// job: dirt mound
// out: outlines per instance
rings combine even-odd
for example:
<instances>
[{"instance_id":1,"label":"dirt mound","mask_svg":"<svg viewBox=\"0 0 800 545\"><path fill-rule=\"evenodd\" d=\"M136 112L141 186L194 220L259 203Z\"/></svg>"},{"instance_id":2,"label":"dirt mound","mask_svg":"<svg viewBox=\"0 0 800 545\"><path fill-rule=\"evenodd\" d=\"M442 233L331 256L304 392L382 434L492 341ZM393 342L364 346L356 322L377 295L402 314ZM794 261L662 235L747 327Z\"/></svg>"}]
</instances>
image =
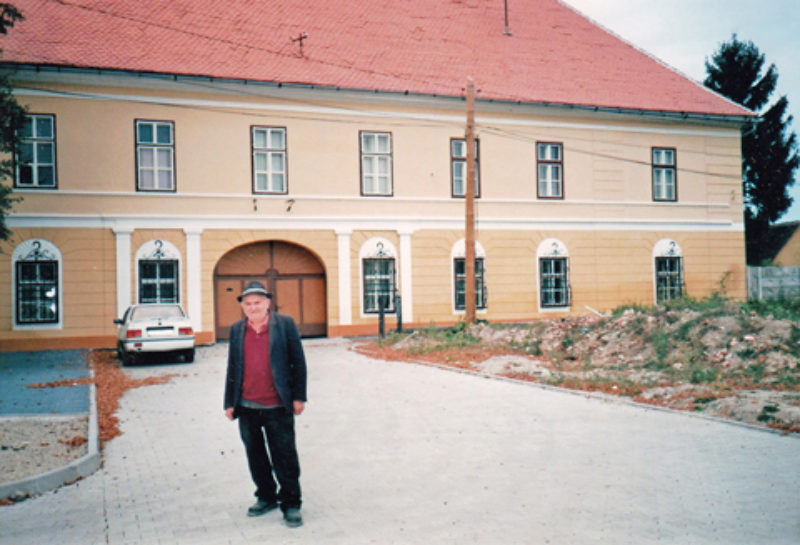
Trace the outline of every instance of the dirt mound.
<instances>
[{"instance_id":1,"label":"dirt mound","mask_svg":"<svg viewBox=\"0 0 800 545\"><path fill-rule=\"evenodd\" d=\"M627 310L614 317L589 315L511 325L475 324L457 332L418 331L386 342L360 346L359 350L390 359L423 360L472 369L479 372L545 383L563 387L628 396L639 402L686 410L792 432L800 432L800 329L793 320L759 316L746 311L738 304L730 303L703 310L685 309Z\"/></svg>"}]
</instances>

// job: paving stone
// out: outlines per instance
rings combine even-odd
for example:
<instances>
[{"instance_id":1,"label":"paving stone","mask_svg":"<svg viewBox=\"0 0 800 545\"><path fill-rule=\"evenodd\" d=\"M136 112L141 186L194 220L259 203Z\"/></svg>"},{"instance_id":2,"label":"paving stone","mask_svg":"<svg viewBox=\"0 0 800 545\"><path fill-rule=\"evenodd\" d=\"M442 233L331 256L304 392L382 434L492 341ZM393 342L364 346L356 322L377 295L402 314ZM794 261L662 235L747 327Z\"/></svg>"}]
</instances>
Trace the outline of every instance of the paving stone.
<instances>
[{"instance_id":1,"label":"paving stone","mask_svg":"<svg viewBox=\"0 0 800 545\"><path fill-rule=\"evenodd\" d=\"M254 494L236 425L223 417L222 401L225 361L225 345L200 349L195 364L135 367L125 371L137 377L177 372L171 383L132 389L123 397L119 413L123 434L106 445L103 470L79 483L0 510L0 544L24 545L56 542L60 545L245 544L264 542L291 544L547 543L552 544L795 544L800 542L800 455L800 439L707 419L502 380L491 379L419 365L373 360L349 350L350 340L305 340L309 369L309 404L296 423L302 471L304 527L289 530L277 511L255 519L245 516Z\"/></svg>"}]
</instances>

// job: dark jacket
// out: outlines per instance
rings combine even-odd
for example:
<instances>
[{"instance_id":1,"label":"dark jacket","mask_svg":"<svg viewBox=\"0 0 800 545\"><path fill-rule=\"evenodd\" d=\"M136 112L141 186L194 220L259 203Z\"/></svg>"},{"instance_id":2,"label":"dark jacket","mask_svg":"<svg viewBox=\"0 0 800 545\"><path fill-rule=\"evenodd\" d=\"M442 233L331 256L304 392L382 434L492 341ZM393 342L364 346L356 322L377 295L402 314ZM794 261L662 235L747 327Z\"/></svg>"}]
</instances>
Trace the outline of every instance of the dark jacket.
<instances>
[{"instance_id":1,"label":"dark jacket","mask_svg":"<svg viewBox=\"0 0 800 545\"><path fill-rule=\"evenodd\" d=\"M297 328L293 319L289 316L270 312L269 318L270 360L274 382L283 406L289 411L293 413L293 401L306 401L307 371L304 353ZM246 323L246 317L232 325L230 329L227 375L224 397L224 409L234 408L234 418L236 418L242 390L244 363L244 338Z\"/></svg>"}]
</instances>

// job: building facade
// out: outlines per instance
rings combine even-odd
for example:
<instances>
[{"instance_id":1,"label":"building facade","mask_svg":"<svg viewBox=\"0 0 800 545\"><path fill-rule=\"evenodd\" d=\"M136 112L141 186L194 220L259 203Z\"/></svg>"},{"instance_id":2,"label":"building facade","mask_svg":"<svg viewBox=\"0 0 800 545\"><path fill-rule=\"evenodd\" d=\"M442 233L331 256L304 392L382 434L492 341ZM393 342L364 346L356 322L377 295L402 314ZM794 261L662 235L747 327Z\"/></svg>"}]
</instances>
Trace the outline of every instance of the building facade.
<instances>
[{"instance_id":1,"label":"building facade","mask_svg":"<svg viewBox=\"0 0 800 545\"><path fill-rule=\"evenodd\" d=\"M116 66L79 66L66 62L35 62L34 56L10 55L6 42L3 59L29 117L16 163L15 194L22 198L7 220L13 233L0 258L0 348L113 347L116 319L133 302L179 301L191 316L201 344L227 338L228 326L241 316L235 297L248 280L262 280L275 295L276 308L295 317L304 336L344 336L376 333L381 306L390 328L399 318L405 326L449 325L464 319L464 193L474 189L476 197L476 302L478 318L498 323L612 309L624 303L652 304L686 294L700 298L717 290L743 299L746 279L742 214L740 124L748 114L697 87L700 106L689 112L668 108L509 99L477 97L476 180L467 181L464 93L412 92L352 85L297 83L271 78L208 76ZM545 3L576 17L567 7L549 0ZM653 74L665 69L653 61Z\"/></svg>"}]
</instances>

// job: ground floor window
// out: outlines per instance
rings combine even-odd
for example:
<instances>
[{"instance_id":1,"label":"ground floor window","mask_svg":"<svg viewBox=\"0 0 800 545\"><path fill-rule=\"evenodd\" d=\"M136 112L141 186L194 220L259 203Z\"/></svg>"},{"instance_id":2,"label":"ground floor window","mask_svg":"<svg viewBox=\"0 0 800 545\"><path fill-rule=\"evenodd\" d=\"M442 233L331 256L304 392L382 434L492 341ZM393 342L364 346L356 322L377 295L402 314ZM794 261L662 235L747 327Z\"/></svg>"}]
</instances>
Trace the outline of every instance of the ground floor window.
<instances>
[{"instance_id":1,"label":"ground floor window","mask_svg":"<svg viewBox=\"0 0 800 545\"><path fill-rule=\"evenodd\" d=\"M395 313L394 296L396 292L395 279L395 258L365 258L363 261L364 313L378 313L382 307L386 313Z\"/></svg>"},{"instance_id":2,"label":"ground floor window","mask_svg":"<svg viewBox=\"0 0 800 545\"><path fill-rule=\"evenodd\" d=\"M42 261L26 262L16 263L16 280L17 324L44 324L57 323L59 314L58 279L58 261Z\"/></svg>"},{"instance_id":3,"label":"ground floor window","mask_svg":"<svg viewBox=\"0 0 800 545\"><path fill-rule=\"evenodd\" d=\"M139 303L178 303L179 284L178 277L178 260L139 260Z\"/></svg>"},{"instance_id":4,"label":"ground floor window","mask_svg":"<svg viewBox=\"0 0 800 545\"><path fill-rule=\"evenodd\" d=\"M466 258L454 258L455 292L455 308L458 310L465 310L466 306ZM486 288L484 278L484 258L475 258L475 279L476 309L486 309Z\"/></svg>"},{"instance_id":5,"label":"ground floor window","mask_svg":"<svg viewBox=\"0 0 800 545\"><path fill-rule=\"evenodd\" d=\"M540 278L540 294L542 307L562 307L569 306L569 293L568 270L567 258L563 257L550 257L546 258L540 258L539 264Z\"/></svg>"},{"instance_id":6,"label":"ground floor window","mask_svg":"<svg viewBox=\"0 0 800 545\"><path fill-rule=\"evenodd\" d=\"M682 268L682 257L661 256L655 258L656 279L656 297L657 303L662 303L674 299L680 298L683 293Z\"/></svg>"}]
</instances>

